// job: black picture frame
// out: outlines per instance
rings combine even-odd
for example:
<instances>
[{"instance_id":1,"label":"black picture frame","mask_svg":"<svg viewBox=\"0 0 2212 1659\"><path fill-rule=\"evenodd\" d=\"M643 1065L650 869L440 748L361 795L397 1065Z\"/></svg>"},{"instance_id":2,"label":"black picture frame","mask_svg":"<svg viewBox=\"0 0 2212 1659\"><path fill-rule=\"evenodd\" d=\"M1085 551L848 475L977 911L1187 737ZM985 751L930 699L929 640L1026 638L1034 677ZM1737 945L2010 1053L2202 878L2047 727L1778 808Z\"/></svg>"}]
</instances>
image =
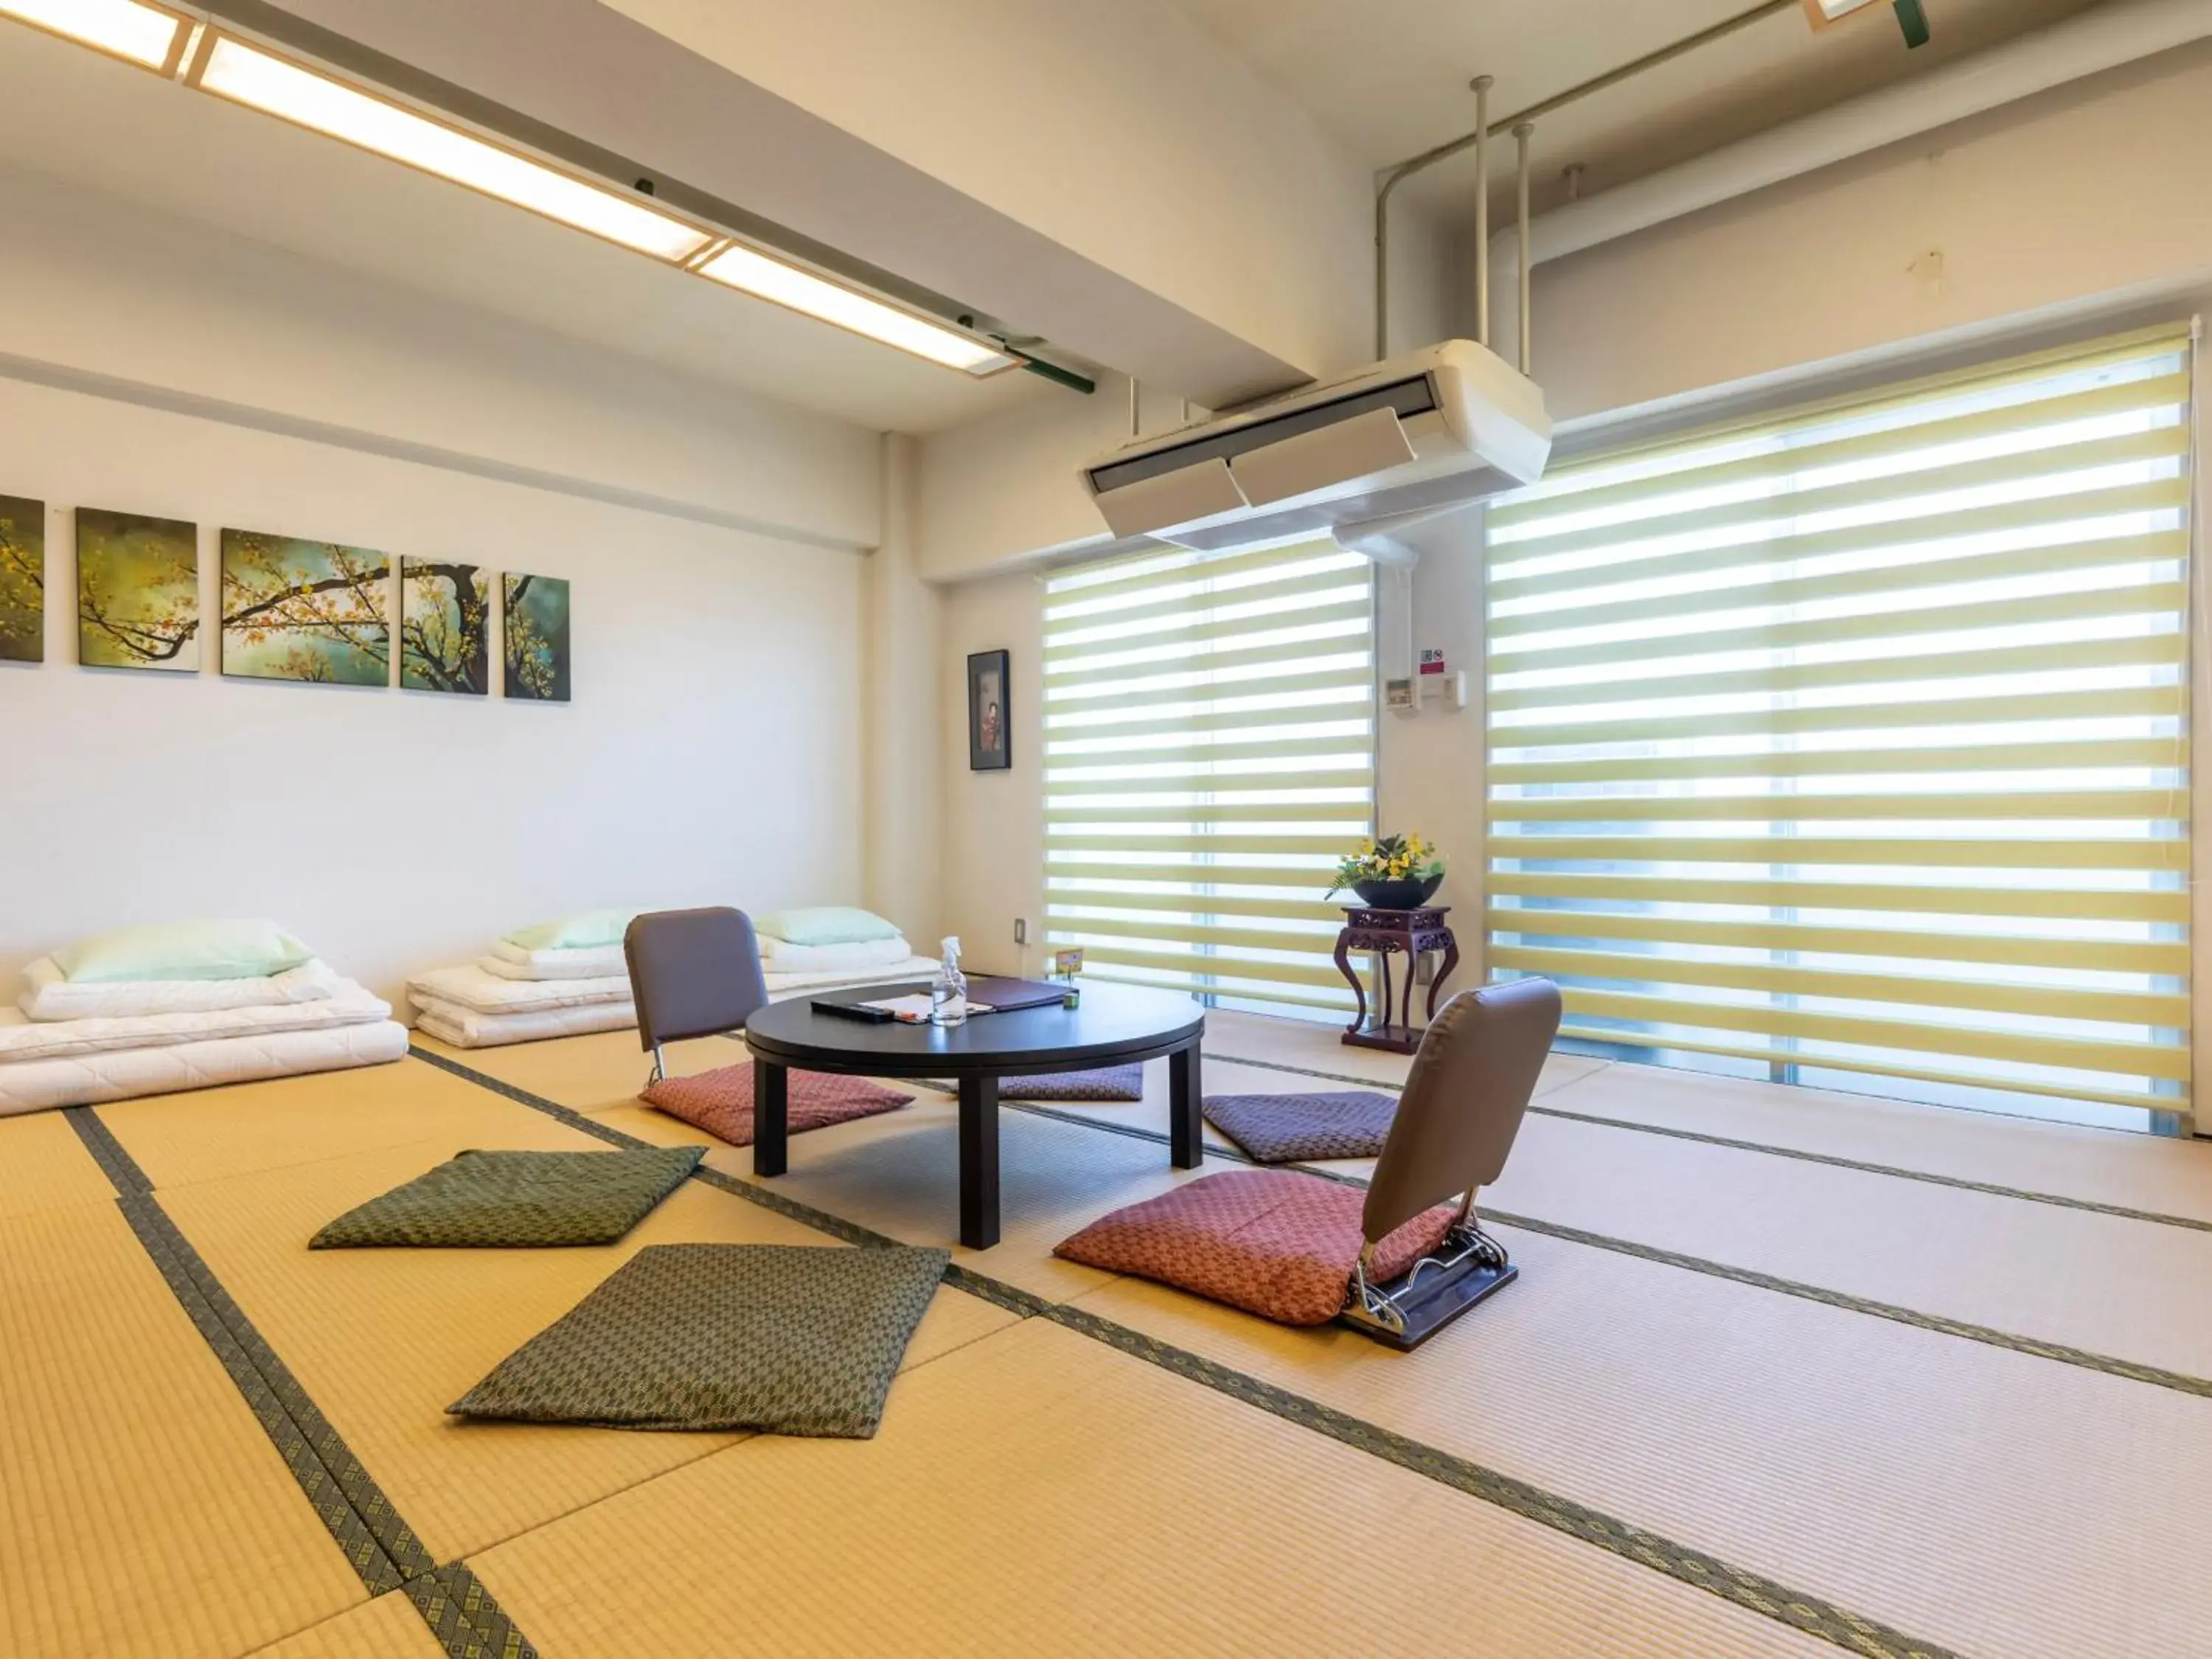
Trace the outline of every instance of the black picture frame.
<instances>
[{"instance_id":1,"label":"black picture frame","mask_svg":"<svg viewBox=\"0 0 2212 1659\"><path fill-rule=\"evenodd\" d=\"M970 653L967 659L969 769L977 771L1012 769L1012 763L1011 738L1010 651L1004 649Z\"/></svg>"}]
</instances>

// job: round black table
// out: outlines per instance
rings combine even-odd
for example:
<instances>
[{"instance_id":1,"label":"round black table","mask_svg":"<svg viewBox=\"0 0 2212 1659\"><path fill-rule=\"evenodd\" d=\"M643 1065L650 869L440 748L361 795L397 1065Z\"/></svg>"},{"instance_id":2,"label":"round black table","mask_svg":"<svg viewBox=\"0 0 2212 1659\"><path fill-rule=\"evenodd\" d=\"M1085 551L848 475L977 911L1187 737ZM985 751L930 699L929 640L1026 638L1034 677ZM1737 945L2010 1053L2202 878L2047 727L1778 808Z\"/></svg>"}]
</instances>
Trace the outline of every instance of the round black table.
<instances>
[{"instance_id":1,"label":"round black table","mask_svg":"<svg viewBox=\"0 0 2212 1659\"><path fill-rule=\"evenodd\" d=\"M957 1081L959 1104L960 1243L969 1249L988 1249L1000 1238L998 1108L1000 1078L1102 1067L1166 1056L1170 1063L1171 1163L1177 1168L1197 1168L1202 1160L1200 1058L1205 1011L1185 994L1118 986L1085 985L1078 1010L1054 1006L974 1015L958 1027L869 1023L816 1011L813 996L797 996L762 1009L749 1018L744 1033L756 1067L754 1169L757 1176L777 1176L787 1170L788 1070L910 1079L949 1077ZM820 993L821 1000L860 1002L928 988L900 982ZM991 983L980 976L970 981L970 1000L988 1002Z\"/></svg>"}]
</instances>

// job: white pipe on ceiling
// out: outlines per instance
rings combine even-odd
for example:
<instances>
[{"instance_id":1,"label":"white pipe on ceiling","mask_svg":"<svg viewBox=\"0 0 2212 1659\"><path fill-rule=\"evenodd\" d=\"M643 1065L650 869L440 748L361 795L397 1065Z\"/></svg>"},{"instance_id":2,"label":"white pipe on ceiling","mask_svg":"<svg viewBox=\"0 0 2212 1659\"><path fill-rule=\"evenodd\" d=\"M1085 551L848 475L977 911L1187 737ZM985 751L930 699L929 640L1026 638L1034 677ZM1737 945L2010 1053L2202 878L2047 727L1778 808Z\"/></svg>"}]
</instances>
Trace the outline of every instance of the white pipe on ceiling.
<instances>
[{"instance_id":1,"label":"white pipe on ceiling","mask_svg":"<svg viewBox=\"0 0 2212 1659\"><path fill-rule=\"evenodd\" d=\"M1669 169L1555 209L1536 221L1531 234L1534 264L1561 258L2091 76L2212 36L2212 0L2131 0L2131 3L2110 3L1936 70L1795 121ZM1519 232L1510 226L1493 238L1494 257L1518 261Z\"/></svg>"}]
</instances>

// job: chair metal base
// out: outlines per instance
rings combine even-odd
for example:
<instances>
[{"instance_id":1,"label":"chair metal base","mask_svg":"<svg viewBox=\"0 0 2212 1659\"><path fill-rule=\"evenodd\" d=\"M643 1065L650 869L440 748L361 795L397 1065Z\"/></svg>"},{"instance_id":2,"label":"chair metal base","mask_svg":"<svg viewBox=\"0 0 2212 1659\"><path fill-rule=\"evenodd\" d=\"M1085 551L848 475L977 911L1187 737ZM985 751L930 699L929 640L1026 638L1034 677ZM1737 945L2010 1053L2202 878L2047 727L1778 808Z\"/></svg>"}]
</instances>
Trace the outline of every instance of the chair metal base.
<instances>
[{"instance_id":1,"label":"chair metal base","mask_svg":"<svg viewBox=\"0 0 2212 1659\"><path fill-rule=\"evenodd\" d=\"M1405 1352L1413 1350L1469 1310L1517 1279L1518 1272L1502 1246L1470 1220L1446 1237L1446 1254L1422 1258L1401 1279L1371 1285L1356 1267L1346 1307L1338 1321L1384 1345Z\"/></svg>"}]
</instances>

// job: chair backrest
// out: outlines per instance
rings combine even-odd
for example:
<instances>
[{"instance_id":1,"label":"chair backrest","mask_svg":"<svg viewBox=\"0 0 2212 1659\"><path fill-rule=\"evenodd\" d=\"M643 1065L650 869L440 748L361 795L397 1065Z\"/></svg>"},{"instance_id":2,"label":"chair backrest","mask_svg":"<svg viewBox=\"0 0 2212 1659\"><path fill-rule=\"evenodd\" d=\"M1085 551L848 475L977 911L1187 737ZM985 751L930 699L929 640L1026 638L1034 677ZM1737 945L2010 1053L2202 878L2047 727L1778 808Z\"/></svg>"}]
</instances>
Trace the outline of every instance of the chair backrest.
<instances>
[{"instance_id":1,"label":"chair backrest","mask_svg":"<svg viewBox=\"0 0 2212 1659\"><path fill-rule=\"evenodd\" d=\"M1366 1239L1376 1243L1425 1210L1493 1182L1503 1169L1561 1020L1559 989L1547 979L1528 978L1461 993L1453 998L1429 1025L1416 1054L1391 1130L1371 1179L1362 1218Z\"/></svg>"},{"instance_id":2,"label":"chair backrest","mask_svg":"<svg viewBox=\"0 0 2212 1659\"><path fill-rule=\"evenodd\" d=\"M755 931L748 916L733 908L718 907L641 914L630 921L624 935L624 951L643 1049L657 1051L662 1043L739 1030L769 1000Z\"/></svg>"}]
</instances>

